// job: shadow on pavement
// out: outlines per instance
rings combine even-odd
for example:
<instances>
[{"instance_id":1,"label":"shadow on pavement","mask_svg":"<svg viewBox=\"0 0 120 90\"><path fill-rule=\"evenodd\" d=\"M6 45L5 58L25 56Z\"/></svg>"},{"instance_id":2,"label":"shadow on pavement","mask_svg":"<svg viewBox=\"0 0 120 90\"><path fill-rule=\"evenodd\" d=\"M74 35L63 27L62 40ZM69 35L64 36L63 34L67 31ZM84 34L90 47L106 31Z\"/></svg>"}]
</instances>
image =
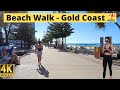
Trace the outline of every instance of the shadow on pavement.
<instances>
[{"instance_id":1,"label":"shadow on pavement","mask_svg":"<svg viewBox=\"0 0 120 90\"><path fill-rule=\"evenodd\" d=\"M49 73L41 64L38 69L37 67L37 70L40 74L46 76L44 77L49 77Z\"/></svg>"},{"instance_id":2,"label":"shadow on pavement","mask_svg":"<svg viewBox=\"0 0 120 90\"><path fill-rule=\"evenodd\" d=\"M30 53L26 53L25 55L32 55Z\"/></svg>"}]
</instances>

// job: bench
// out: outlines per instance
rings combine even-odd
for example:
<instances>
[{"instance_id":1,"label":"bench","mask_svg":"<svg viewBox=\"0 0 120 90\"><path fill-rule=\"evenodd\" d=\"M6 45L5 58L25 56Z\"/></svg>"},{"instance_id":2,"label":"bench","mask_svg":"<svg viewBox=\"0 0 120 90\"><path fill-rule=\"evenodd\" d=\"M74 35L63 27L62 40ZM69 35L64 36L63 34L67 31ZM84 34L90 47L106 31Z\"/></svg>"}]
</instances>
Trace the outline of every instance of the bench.
<instances>
[{"instance_id":1,"label":"bench","mask_svg":"<svg viewBox=\"0 0 120 90\"><path fill-rule=\"evenodd\" d=\"M28 52L25 52L25 50L18 50L20 51L15 51L15 54L19 56L22 56Z\"/></svg>"}]
</instances>

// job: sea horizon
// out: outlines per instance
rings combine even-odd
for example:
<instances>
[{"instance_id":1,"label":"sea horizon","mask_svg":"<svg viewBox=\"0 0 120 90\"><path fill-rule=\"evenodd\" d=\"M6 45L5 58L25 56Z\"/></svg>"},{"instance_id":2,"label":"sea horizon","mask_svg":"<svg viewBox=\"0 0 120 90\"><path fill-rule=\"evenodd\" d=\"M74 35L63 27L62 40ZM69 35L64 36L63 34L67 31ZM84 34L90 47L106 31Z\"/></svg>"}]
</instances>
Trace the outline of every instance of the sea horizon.
<instances>
[{"instance_id":1,"label":"sea horizon","mask_svg":"<svg viewBox=\"0 0 120 90\"><path fill-rule=\"evenodd\" d=\"M102 44L98 43L65 43L69 46L100 46ZM115 46L120 46L120 43L111 43Z\"/></svg>"}]
</instances>

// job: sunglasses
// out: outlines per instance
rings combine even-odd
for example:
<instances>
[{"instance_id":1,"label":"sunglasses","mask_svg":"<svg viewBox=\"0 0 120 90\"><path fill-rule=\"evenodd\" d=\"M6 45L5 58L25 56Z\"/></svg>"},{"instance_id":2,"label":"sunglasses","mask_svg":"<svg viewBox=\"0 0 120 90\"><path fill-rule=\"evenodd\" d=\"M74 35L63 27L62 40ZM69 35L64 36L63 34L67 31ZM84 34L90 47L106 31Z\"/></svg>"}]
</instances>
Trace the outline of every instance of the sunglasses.
<instances>
[{"instance_id":1,"label":"sunglasses","mask_svg":"<svg viewBox=\"0 0 120 90\"><path fill-rule=\"evenodd\" d=\"M107 40L105 40L105 42L110 42Z\"/></svg>"}]
</instances>

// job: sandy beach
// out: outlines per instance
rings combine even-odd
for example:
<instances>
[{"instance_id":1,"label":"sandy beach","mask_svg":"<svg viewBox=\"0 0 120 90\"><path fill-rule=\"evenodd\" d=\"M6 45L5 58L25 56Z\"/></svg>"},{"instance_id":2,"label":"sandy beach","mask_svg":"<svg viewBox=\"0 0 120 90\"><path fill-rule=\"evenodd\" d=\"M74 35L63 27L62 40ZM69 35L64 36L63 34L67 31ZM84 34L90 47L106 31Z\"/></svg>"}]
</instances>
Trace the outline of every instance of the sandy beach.
<instances>
[{"instance_id":1,"label":"sandy beach","mask_svg":"<svg viewBox=\"0 0 120 90\"><path fill-rule=\"evenodd\" d=\"M95 46L77 46L69 45L66 47L71 48L69 47L77 48L75 47L81 48L82 47L90 50L94 50Z\"/></svg>"}]
</instances>

